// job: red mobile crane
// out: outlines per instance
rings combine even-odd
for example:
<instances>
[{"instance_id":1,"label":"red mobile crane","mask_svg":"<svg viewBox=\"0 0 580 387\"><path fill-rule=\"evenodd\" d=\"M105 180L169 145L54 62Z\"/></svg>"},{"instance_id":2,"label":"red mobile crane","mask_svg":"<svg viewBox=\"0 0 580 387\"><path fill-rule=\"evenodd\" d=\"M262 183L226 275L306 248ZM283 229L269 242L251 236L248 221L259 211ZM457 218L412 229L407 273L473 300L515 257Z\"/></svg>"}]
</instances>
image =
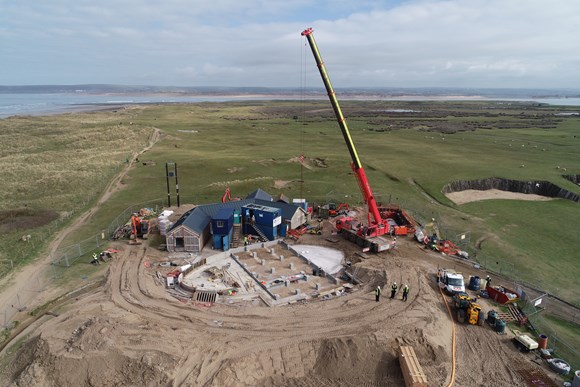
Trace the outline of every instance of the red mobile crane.
<instances>
[{"instance_id":1,"label":"red mobile crane","mask_svg":"<svg viewBox=\"0 0 580 387\"><path fill-rule=\"evenodd\" d=\"M350 217L344 217L337 220L336 225L338 231L352 241L363 247L375 252L386 250L391 246L388 240L381 238L382 235L389 234L390 226L382 217L372 191L367 177L358 155L337 99L315 41L312 28L308 28L302 32L302 36L306 37L310 46L326 89L335 114L352 160L351 167L357 178L364 199L368 207L368 223L366 227L356 220Z\"/></svg>"}]
</instances>

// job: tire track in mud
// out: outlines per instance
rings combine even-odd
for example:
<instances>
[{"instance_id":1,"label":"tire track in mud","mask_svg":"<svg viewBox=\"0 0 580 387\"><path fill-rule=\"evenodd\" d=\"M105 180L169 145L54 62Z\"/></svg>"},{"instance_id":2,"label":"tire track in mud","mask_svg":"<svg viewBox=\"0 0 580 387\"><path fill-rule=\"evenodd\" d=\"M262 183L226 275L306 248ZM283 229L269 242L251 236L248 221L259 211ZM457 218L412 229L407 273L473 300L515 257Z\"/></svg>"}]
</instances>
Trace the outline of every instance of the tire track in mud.
<instances>
[{"instance_id":1,"label":"tire track in mud","mask_svg":"<svg viewBox=\"0 0 580 387\"><path fill-rule=\"evenodd\" d=\"M172 371L173 385L213 385L233 372L248 358L273 357L281 359L268 366L279 372L306 376L291 379L299 385L313 373L312 368L303 368L304 355L301 346L315 355L323 341L356 339L370 335L377 346L396 341L426 345L426 356L435 350L426 338L437 330L437 321L442 316L426 315L425 311L438 304L437 310L443 307L429 274L421 267L399 260L389 272L391 277L409 283L411 291L408 302L401 301L400 295L394 300L384 297L377 303L371 290L362 288L351 294L329 300L275 308L246 306L242 308L217 305L208 310L201 310L152 293L148 290L154 280L145 273L144 264L147 248L128 249L115 260L111 266L106 294L116 306L150 323L153 329L170 326L177 336L172 339L176 361ZM493 365L468 364L482 352L491 353L493 357L502 358L507 353L498 347L503 346L487 327L461 326L458 353L459 360L458 385L477 383L478 377L471 376L473 372L494 374L500 385L519 382L519 378L502 364ZM132 348L147 350L161 340L162 334L148 336L148 342L140 342L142 336L134 335L129 338ZM430 374L438 376L439 381L447 375L449 365L436 363L430 367ZM395 378L399 375L391 376L385 370L383 378ZM197 339L210 335L211 341ZM321 378L319 386L331 379ZM340 380L340 385L348 385L347 381ZM391 335L385 335L385 327ZM375 384L367 379L369 386ZM435 380L432 385L441 385ZM364 385L360 379L356 384Z\"/></svg>"},{"instance_id":2,"label":"tire track in mud","mask_svg":"<svg viewBox=\"0 0 580 387\"><path fill-rule=\"evenodd\" d=\"M195 375L196 384L204 385L210 382L229 362L252 354L279 350L298 343L310 342L317 343L322 339L333 339L359 335L363 332L372 332L385 323L402 327L417 324L425 314L421 310L425 302L432 301L433 295L424 300L431 290L427 278L416 269L406 275L413 278L410 284L415 293L406 304L399 299L374 302L373 292L361 291L332 300L283 308L257 309L253 312L252 308L241 311L222 306L215 307L210 310L199 310L174 304L166 299L153 297L146 289L148 277L144 274L143 263L147 249L139 249L138 253L131 249L120 257L111 269L111 300L119 307L157 324L165 324L171 319L171 325L177 329L196 330L198 334L206 333L219 336L211 347L219 347L219 351L207 349L203 357L191 354L184 347L182 357L177 365L175 385L184 383ZM403 320L398 320L399 315L418 310L416 317L412 315ZM222 322L221 327L211 326L216 319ZM433 323L431 318L424 325ZM259 335L260 341L252 340ZM243 332L243 337L238 336Z\"/></svg>"}]
</instances>

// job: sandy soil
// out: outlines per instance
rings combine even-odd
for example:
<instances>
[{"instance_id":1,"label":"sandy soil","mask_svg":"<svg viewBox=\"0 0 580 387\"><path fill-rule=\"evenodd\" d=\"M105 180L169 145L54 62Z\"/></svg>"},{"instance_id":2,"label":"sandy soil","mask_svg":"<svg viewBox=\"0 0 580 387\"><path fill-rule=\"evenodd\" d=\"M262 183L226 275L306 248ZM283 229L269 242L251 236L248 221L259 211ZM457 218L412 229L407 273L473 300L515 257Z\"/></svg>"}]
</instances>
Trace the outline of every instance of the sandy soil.
<instances>
[{"instance_id":1,"label":"sandy soil","mask_svg":"<svg viewBox=\"0 0 580 387\"><path fill-rule=\"evenodd\" d=\"M471 202L484 200L495 199L527 200L528 201L543 201L554 200L548 197L539 195L518 193L493 189L488 190L468 190L446 194L446 197L455 203L459 205Z\"/></svg>"},{"instance_id":2,"label":"sandy soil","mask_svg":"<svg viewBox=\"0 0 580 387\"><path fill-rule=\"evenodd\" d=\"M58 385L221 386L404 386L396 350L401 345L412 345L431 386L449 385L452 372L452 322L434 280L438 265L462 269L462 261L425 251L413 241L400 240L396 250L363 258L358 255L356 246L347 241L329 242L330 230L325 228L323 236L304 235L299 243L329 245L342 251L352 259L364 284L350 294L324 301L314 301L270 308L251 304L216 304L210 308L184 304L169 296L163 287L156 282L144 262L165 253L147 247L146 243L136 246L120 243L117 247L122 250L110 264L106 283L103 288L77 298L52 316L46 316L22 333L29 339L1 377L3 385L32 386ZM480 385L509 386L527 385L518 370L542 369L533 361L533 356L519 353L510 341L509 335L498 335L489 327L458 325L456 335L457 364L454 377L456 386ZM408 302L387 297L386 292L377 304L372 289L379 285L388 288L393 281L409 284L411 290Z\"/></svg>"},{"instance_id":3,"label":"sandy soil","mask_svg":"<svg viewBox=\"0 0 580 387\"><path fill-rule=\"evenodd\" d=\"M11 344L21 343L22 347L7 362L0 375L0 386L79 386L83 385L188 386L404 386L397 356L399 345L412 345L431 386L447 386L453 381L455 386L529 386L523 375L544 372L546 366L536 365L534 355L519 353L511 342L510 334L500 335L488 326L455 325L456 364L453 368L453 320L449 315L434 278L438 267L450 267L469 275L486 276L461 260L429 252L413 241L399 238L396 250L361 257L357 246L345 240L330 238L333 225L325 222L323 236L303 234L299 244L331 247L342 251L363 283L351 293L338 297L274 307L253 303L217 304L210 307L181 302L169 295L145 262L162 258L165 253L148 247L147 242L137 246L118 241L114 247L121 250L109 264L104 285L71 300L37 320L12 339ZM19 273L1 295L0 302L10 300L17 287L44 270L50 259L49 255ZM385 290L380 302L375 302L373 290L377 285L388 289L393 281L410 284L409 302L402 302L400 293L390 300ZM62 238L94 213L94 208L57 237L50 251L54 252ZM98 203L103 203L118 186L122 173ZM483 308L488 311L493 307L482 299ZM550 378L544 375L546 386L553 385ZM46 295L34 301L41 305Z\"/></svg>"}]
</instances>

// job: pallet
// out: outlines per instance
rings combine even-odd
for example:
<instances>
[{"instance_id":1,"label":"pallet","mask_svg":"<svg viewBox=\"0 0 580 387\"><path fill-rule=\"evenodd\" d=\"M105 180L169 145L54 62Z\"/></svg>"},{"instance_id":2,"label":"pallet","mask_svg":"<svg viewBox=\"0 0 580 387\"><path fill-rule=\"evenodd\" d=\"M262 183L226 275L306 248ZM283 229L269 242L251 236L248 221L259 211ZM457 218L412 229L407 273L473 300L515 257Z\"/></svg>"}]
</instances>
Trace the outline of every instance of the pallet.
<instances>
[{"instance_id":1,"label":"pallet","mask_svg":"<svg viewBox=\"0 0 580 387\"><path fill-rule=\"evenodd\" d=\"M510 313L501 312L497 312L496 320L500 319L507 323L513 322L516 321L516 320L512 314Z\"/></svg>"},{"instance_id":2,"label":"pallet","mask_svg":"<svg viewBox=\"0 0 580 387\"><path fill-rule=\"evenodd\" d=\"M427 378L423 371L415 354L413 347L409 346L399 346L399 360L406 387L427 387L428 385Z\"/></svg>"},{"instance_id":3,"label":"pallet","mask_svg":"<svg viewBox=\"0 0 580 387\"><path fill-rule=\"evenodd\" d=\"M509 303L508 308L510 312L520 325L526 325L528 321L527 316L525 316L523 312L515 305Z\"/></svg>"}]
</instances>

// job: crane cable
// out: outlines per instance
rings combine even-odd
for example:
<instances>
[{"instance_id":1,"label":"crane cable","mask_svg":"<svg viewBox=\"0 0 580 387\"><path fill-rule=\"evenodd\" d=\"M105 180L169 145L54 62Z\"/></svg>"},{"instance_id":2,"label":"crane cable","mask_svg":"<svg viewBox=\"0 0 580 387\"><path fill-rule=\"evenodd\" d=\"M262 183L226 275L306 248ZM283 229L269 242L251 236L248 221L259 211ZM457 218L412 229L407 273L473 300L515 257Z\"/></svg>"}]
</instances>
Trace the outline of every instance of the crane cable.
<instances>
[{"instance_id":1,"label":"crane cable","mask_svg":"<svg viewBox=\"0 0 580 387\"><path fill-rule=\"evenodd\" d=\"M455 377L456 359L456 326L455 321L452 315L451 310L441 288L439 287L440 292L444 302L449 314L452 324L452 362L451 379L447 387L453 386Z\"/></svg>"}]
</instances>

